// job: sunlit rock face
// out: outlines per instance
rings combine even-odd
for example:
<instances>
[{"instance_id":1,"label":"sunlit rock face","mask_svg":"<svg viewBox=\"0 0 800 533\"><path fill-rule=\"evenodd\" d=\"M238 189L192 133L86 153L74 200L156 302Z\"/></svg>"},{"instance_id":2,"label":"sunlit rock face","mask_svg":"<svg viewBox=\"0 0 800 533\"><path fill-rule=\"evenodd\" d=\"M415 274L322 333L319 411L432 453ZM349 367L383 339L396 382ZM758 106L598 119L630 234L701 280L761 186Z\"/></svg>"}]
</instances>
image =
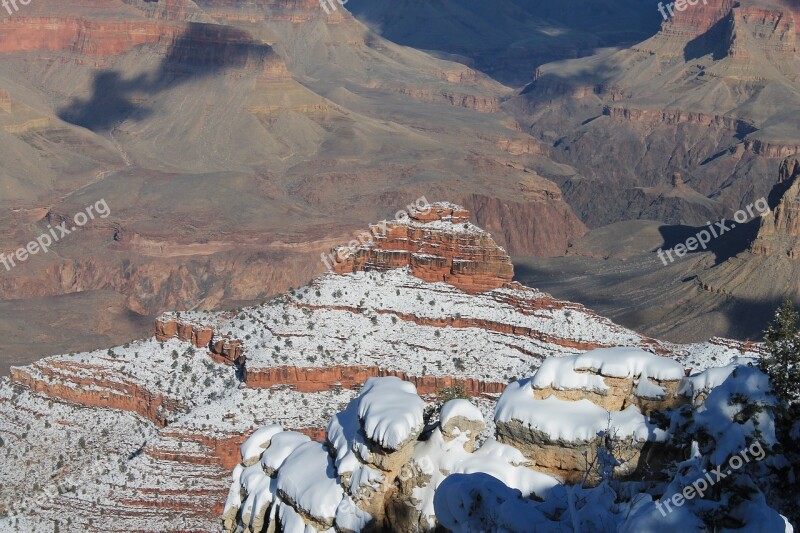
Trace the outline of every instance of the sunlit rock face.
<instances>
[{"instance_id":1,"label":"sunlit rock face","mask_svg":"<svg viewBox=\"0 0 800 533\"><path fill-rule=\"evenodd\" d=\"M370 242L352 249L337 248L333 255L344 259L335 265L335 271L342 273L364 270L385 270L404 267L409 267L412 274L428 282L440 281L448 283L468 292L481 292L501 287L513 279L513 266L507 252L495 243L490 234L469 223L469 212L456 204L437 203L419 211L413 211L405 218L370 227L375 237L370 236Z\"/></svg>"}]
</instances>

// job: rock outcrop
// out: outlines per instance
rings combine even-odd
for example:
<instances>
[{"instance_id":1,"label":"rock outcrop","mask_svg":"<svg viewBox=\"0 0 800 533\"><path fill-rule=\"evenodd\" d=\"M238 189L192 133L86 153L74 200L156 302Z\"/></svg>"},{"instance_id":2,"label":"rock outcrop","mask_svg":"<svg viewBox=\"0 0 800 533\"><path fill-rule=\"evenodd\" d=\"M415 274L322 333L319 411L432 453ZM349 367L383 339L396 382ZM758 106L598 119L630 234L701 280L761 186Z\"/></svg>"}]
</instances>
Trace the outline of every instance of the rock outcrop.
<instances>
[{"instance_id":1,"label":"rock outcrop","mask_svg":"<svg viewBox=\"0 0 800 533\"><path fill-rule=\"evenodd\" d=\"M709 389L715 397L695 413L702 433L719 420L745 443L744 434L771 433L768 420L752 420L757 429L733 421L746 414L732 414L729 406L746 401L761 402L766 377L755 369L732 365L686 378L680 363L635 349L617 348L546 360L533 378L509 384L495 409L496 438L485 436L486 426L481 409L464 399L453 399L434 409L424 407L413 385L393 377L369 379L360 395L330 419L325 442L314 442L302 435L272 424L259 429L241 446L241 463L235 467L223 515L223 527L229 533L281 530L394 531L421 532L454 523L451 510L460 522L474 519L478 507L489 506L487 521L478 531L496 530L503 514L492 507L506 499L527 501L532 522L518 523L508 531L530 530L542 523L579 520L574 516L591 487L602 484L597 492L610 499L588 513L612 512L618 502L607 494L634 472L647 478L664 465L685 462L685 452L696 447L685 441L692 415L691 400L702 404ZM483 500L480 494L472 505L458 497L440 494L448 479L465 474L485 475L510 493L501 498ZM720 460L740 449L724 441L722 428L712 427ZM562 391L586 391L587 398L560 399ZM633 403L622 409L625 401L638 399L654 401L641 410ZM744 381L754 384L747 401L739 388ZM709 410L722 409L727 415L710 420ZM731 380L740 380L726 391L717 390ZM536 514L533 502L541 502L544 513ZM740 394L735 403L726 394ZM487 487L483 478L475 487ZM423 423L425 411L431 418ZM608 483L617 477L618 485Z\"/></svg>"},{"instance_id":2,"label":"rock outcrop","mask_svg":"<svg viewBox=\"0 0 800 533\"><path fill-rule=\"evenodd\" d=\"M437 486L448 475L481 467L489 469L500 479L530 496L541 497L558 482L555 478L526 469L526 460L515 450L491 439L475 452L475 438L485 429L481 411L465 400L452 400L442 406L438 421L425 428L425 439L420 438L423 427L423 403L412 384L393 378L380 378L368 380L362 393L330 420L325 443L310 442L274 426L267 426L258 431L242 447L242 464L235 468L223 518L225 531L259 531L265 526L284 529L309 526L319 530L334 527L338 530L355 532L364 530L425 531L435 528L436 518L433 512L433 499ZM300 492L318 495L314 498L304 497Z\"/></svg>"},{"instance_id":3,"label":"rock outcrop","mask_svg":"<svg viewBox=\"0 0 800 533\"><path fill-rule=\"evenodd\" d=\"M513 266L507 253L493 241L490 235L469 223L469 212L459 206L443 203L434 203L423 210L413 211L405 218L372 226L363 244L357 242L349 247L339 247L332 252L336 261L334 271L344 273L367 270L385 270L408 267L415 276L430 282L440 281L451 284L467 292L482 292L500 287L513 279Z\"/></svg>"},{"instance_id":4,"label":"rock outcrop","mask_svg":"<svg viewBox=\"0 0 800 533\"><path fill-rule=\"evenodd\" d=\"M636 349L613 348L596 350L575 356L546 360L531 379L509 385L499 401L495 419L498 440L519 449L537 469L574 483L595 481L595 474L589 465L597 464L598 442L616 448L622 460L614 468L616 475L628 475L638 467L642 451L647 445L649 453L653 453L653 446L665 440L665 433L648 420L647 415L654 410L666 411L691 402L691 398L684 395L684 369L680 363Z\"/></svg>"},{"instance_id":5,"label":"rock outcrop","mask_svg":"<svg viewBox=\"0 0 800 533\"><path fill-rule=\"evenodd\" d=\"M779 180L769 198L769 202L772 212L762 217L757 236L751 247L751 251L755 254L768 256L772 254L784 255L792 259L800 259L800 159L792 157L783 161L780 168Z\"/></svg>"}]
</instances>

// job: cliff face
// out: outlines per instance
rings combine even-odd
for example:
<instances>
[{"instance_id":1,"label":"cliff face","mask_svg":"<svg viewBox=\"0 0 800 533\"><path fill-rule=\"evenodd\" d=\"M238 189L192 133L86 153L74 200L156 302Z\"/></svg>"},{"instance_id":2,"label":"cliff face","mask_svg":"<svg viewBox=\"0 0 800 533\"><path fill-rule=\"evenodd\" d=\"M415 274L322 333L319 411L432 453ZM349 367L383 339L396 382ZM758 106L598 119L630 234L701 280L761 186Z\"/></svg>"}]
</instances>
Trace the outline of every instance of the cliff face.
<instances>
[{"instance_id":1,"label":"cliff face","mask_svg":"<svg viewBox=\"0 0 800 533\"><path fill-rule=\"evenodd\" d=\"M102 21L77 18L35 18L20 16L5 21L0 29L0 53L21 52L73 52L91 58L99 58L121 54L136 46L144 44L162 44L165 48L186 30L184 25L153 21Z\"/></svg>"},{"instance_id":2,"label":"cliff face","mask_svg":"<svg viewBox=\"0 0 800 533\"><path fill-rule=\"evenodd\" d=\"M552 157L577 169L578 175L558 181L568 203L591 228L632 219L654 219L671 224L699 225L745 207L749 201L770 193L774 173L783 158L799 153L800 143L794 123L800 107L798 95L798 4L757 0L737 2L727 0L689 5L662 24L660 31L649 39L613 53L545 65L539 68L536 80L505 107L516 109L522 123L535 131L552 131ZM661 205L658 191L669 186L669 179L676 171L692 177L690 185L696 194L677 194L668 206ZM613 145L613 157L607 157L607 146ZM606 200L598 206L596 197ZM746 159L746 167L736 163Z\"/></svg>"},{"instance_id":3,"label":"cliff face","mask_svg":"<svg viewBox=\"0 0 800 533\"><path fill-rule=\"evenodd\" d=\"M384 270L408 267L413 275L430 282L440 281L448 283L468 292L480 292L500 287L513 279L513 266L507 253L495 243L489 234L469 223L469 212L459 206L437 203L420 212L411 212L407 221L393 221L381 226L371 226L371 232L375 237L373 242L350 249L338 248L333 251L334 258L340 259L333 268L337 273L346 273L371 269Z\"/></svg>"},{"instance_id":4,"label":"cliff face","mask_svg":"<svg viewBox=\"0 0 800 533\"><path fill-rule=\"evenodd\" d=\"M772 212L762 218L756 239L751 246L751 251L755 254L767 256L773 254L785 255L792 259L800 258L800 159L792 157L783 161L780 169L779 180L769 198Z\"/></svg>"},{"instance_id":5,"label":"cliff face","mask_svg":"<svg viewBox=\"0 0 800 533\"><path fill-rule=\"evenodd\" d=\"M500 108L512 91L470 67L395 45L354 20L343 6L327 16L317 1L40 0L9 16L1 9L0 54L10 66L0 77L0 160L19 162L8 166L0 206L14 211L0 231L0 253L12 252L42 232L51 219L67 219L84 208L86 187L105 195L113 214L105 221L96 220L57 255L38 256L0 279L0 295L6 299L69 299L66 295L108 290L121 296L115 319L123 323L129 311L149 320L168 310L231 308L298 286L323 271L318 254L423 194L445 198L454 192L511 255L558 255L585 229L561 198L557 185L531 170L547 153ZM482 272L468 265L417 265L439 279L462 277L482 291L510 278L510 267L499 262ZM27 361L40 354L66 350L38 340ZM386 101L399 102L398 114L389 121L382 110ZM431 181L412 179L425 166ZM113 342L138 335L119 331ZM96 307L95 317L109 311ZM363 95L354 101L346 93Z\"/></svg>"}]
</instances>

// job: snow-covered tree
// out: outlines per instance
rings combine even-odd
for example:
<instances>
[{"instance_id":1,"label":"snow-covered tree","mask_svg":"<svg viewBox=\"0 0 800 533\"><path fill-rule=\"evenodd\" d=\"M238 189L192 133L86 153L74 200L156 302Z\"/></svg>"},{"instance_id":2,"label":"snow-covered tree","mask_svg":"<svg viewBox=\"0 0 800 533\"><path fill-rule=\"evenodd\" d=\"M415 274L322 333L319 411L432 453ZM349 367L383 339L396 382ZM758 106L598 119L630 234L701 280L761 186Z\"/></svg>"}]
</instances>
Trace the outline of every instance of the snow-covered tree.
<instances>
[{"instance_id":1,"label":"snow-covered tree","mask_svg":"<svg viewBox=\"0 0 800 533\"><path fill-rule=\"evenodd\" d=\"M790 404L800 401L800 331L797 326L800 316L794 306L789 300L785 300L776 312L774 320L768 327L764 334L765 344L770 353L761 360L761 370L769 376L771 384L779 398Z\"/></svg>"}]
</instances>

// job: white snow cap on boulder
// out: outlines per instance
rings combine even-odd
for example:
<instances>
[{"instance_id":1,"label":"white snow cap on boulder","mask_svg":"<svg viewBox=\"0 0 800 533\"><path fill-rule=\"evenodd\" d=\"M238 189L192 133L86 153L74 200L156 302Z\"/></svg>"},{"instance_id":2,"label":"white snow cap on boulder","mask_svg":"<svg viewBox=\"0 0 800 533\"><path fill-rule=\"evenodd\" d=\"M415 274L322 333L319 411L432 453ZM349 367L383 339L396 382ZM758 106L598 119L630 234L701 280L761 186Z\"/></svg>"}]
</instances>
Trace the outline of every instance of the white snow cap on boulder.
<instances>
[{"instance_id":1,"label":"white snow cap on boulder","mask_svg":"<svg viewBox=\"0 0 800 533\"><path fill-rule=\"evenodd\" d=\"M315 520L332 527L340 503L344 495L344 491L338 482L336 472L327 446L320 442L310 441L302 444L294 450L284 462L277 475L277 489L282 492L293 502Z\"/></svg>"},{"instance_id":2,"label":"white snow cap on boulder","mask_svg":"<svg viewBox=\"0 0 800 533\"><path fill-rule=\"evenodd\" d=\"M358 415L362 422L365 433L370 440L387 449L397 450L412 437L416 437L414 433L422 428L423 422L424 401L418 396L416 388L412 383L403 381L396 377L369 378L360 394Z\"/></svg>"},{"instance_id":3,"label":"white snow cap on boulder","mask_svg":"<svg viewBox=\"0 0 800 533\"><path fill-rule=\"evenodd\" d=\"M601 376L620 378L631 378L644 376L658 380L681 380L685 375L683 366L676 361L634 347L616 347L612 348L600 348L576 355L561 357L552 357L545 360L535 374L532 381L533 388L540 389L551 387L555 389L583 389L589 391L601 392L608 389ZM601 375L578 372L588 370L597 372Z\"/></svg>"},{"instance_id":4,"label":"white snow cap on boulder","mask_svg":"<svg viewBox=\"0 0 800 533\"><path fill-rule=\"evenodd\" d=\"M240 449L243 463L247 465L253 461L260 459L262 453L269 445L273 437L279 433L283 432L283 428L279 425L275 424L271 424L258 429L241 445Z\"/></svg>"},{"instance_id":5,"label":"white snow cap on boulder","mask_svg":"<svg viewBox=\"0 0 800 533\"><path fill-rule=\"evenodd\" d=\"M648 422L647 418L634 406L629 406L626 410L610 412L586 399L575 401L564 401L551 396L543 400L535 400L530 379L509 384L506 388L497 404L495 421L499 423L508 423L515 420L531 428L542 432L552 440L561 440L569 442L588 441L592 439L601 431L605 430L610 423L620 437L631 437L639 441L653 440L658 441L666 439L666 433Z\"/></svg>"},{"instance_id":6,"label":"white snow cap on boulder","mask_svg":"<svg viewBox=\"0 0 800 533\"><path fill-rule=\"evenodd\" d=\"M456 399L446 402L442 408L440 415L440 424L445 427L449 421L457 417L461 417L467 420L474 421L484 422L483 416L479 408L466 399Z\"/></svg>"}]
</instances>

